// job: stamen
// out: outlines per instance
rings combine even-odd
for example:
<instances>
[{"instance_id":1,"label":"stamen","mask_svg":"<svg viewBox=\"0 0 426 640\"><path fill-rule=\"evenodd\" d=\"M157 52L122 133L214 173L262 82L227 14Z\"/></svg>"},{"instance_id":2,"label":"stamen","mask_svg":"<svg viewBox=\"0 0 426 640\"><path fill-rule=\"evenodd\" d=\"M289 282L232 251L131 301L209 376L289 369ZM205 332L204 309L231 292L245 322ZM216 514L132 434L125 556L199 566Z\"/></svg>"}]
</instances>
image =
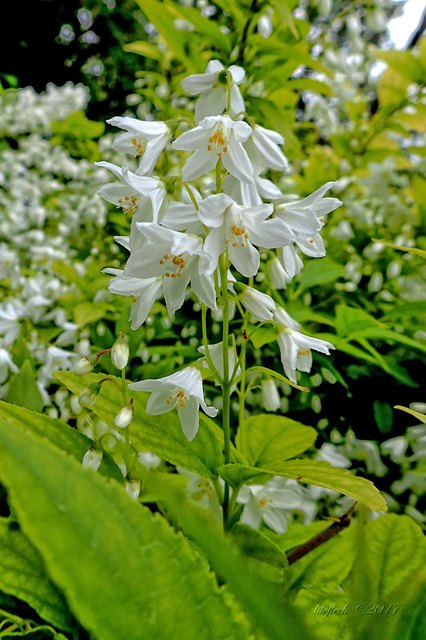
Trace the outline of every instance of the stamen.
<instances>
[{"instance_id":1,"label":"stamen","mask_svg":"<svg viewBox=\"0 0 426 640\"><path fill-rule=\"evenodd\" d=\"M142 143L135 137L134 136L131 140L132 143L136 150L136 154L141 157L144 153L144 151Z\"/></svg>"},{"instance_id":2,"label":"stamen","mask_svg":"<svg viewBox=\"0 0 426 640\"><path fill-rule=\"evenodd\" d=\"M306 356L310 355L310 350L308 349L302 349L298 350L298 355L301 356Z\"/></svg>"},{"instance_id":3,"label":"stamen","mask_svg":"<svg viewBox=\"0 0 426 640\"><path fill-rule=\"evenodd\" d=\"M233 247L238 247L240 243L243 249L247 247L247 242L249 238L248 234L244 227L237 226L234 223L231 227L231 232L234 237L232 244Z\"/></svg>"},{"instance_id":4,"label":"stamen","mask_svg":"<svg viewBox=\"0 0 426 640\"><path fill-rule=\"evenodd\" d=\"M180 255L172 255L166 254L160 259L159 264L164 266L168 261L170 265L176 269L173 271L168 271L164 273L164 277L172 278L181 277L182 274L186 266L186 260Z\"/></svg>"},{"instance_id":5,"label":"stamen","mask_svg":"<svg viewBox=\"0 0 426 640\"><path fill-rule=\"evenodd\" d=\"M212 135L209 139L207 146L207 150L210 151L215 150L216 154L219 159L221 158L223 154L228 152L228 147L226 146L227 138L224 134L223 130L219 127Z\"/></svg>"}]
</instances>

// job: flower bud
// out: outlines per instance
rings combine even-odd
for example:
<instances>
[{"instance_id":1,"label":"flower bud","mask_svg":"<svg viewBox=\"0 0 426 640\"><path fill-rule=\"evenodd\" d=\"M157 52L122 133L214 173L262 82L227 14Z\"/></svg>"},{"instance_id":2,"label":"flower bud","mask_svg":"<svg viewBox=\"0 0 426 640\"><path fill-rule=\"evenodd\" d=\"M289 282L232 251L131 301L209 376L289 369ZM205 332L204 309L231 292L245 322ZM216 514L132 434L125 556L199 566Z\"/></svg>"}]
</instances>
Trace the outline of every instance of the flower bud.
<instances>
[{"instance_id":1,"label":"flower bud","mask_svg":"<svg viewBox=\"0 0 426 640\"><path fill-rule=\"evenodd\" d=\"M245 307L257 321L264 321L271 320L276 307L275 303L271 297L249 286L245 286L240 296L240 300Z\"/></svg>"},{"instance_id":2,"label":"flower bud","mask_svg":"<svg viewBox=\"0 0 426 640\"><path fill-rule=\"evenodd\" d=\"M87 357L85 356L80 359L77 362L74 366L73 371L75 374L80 375L84 375L92 371L94 366L94 363Z\"/></svg>"},{"instance_id":3,"label":"flower bud","mask_svg":"<svg viewBox=\"0 0 426 640\"><path fill-rule=\"evenodd\" d=\"M112 363L117 369L122 370L127 366L129 358L129 349L126 336L121 332L119 337L114 344L111 350L111 359Z\"/></svg>"},{"instance_id":4,"label":"flower bud","mask_svg":"<svg viewBox=\"0 0 426 640\"><path fill-rule=\"evenodd\" d=\"M267 411L277 411L280 407L281 403L280 398L275 382L270 378L262 381L261 389L262 391L262 403L264 407Z\"/></svg>"},{"instance_id":5,"label":"flower bud","mask_svg":"<svg viewBox=\"0 0 426 640\"><path fill-rule=\"evenodd\" d=\"M80 394L78 398L78 401L81 407L88 407L94 405L101 388L101 383L94 383L85 388Z\"/></svg>"},{"instance_id":6,"label":"flower bud","mask_svg":"<svg viewBox=\"0 0 426 640\"><path fill-rule=\"evenodd\" d=\"M139 496L141 488L141 485L140 480L134 480L127 479L125 482L125 487L127 492L130 496L133 499L137 499Z\"/></svg>"},{"instance_id":7,"label":"flower bud","mask_svg":"<svg viewBox=\"0 0 426 640\"><path fill-rule=\"evenodd\" d=\"M95 471L99 469L102 459L103 455L102 450L95 449L91 447L85 454L82 461L82 466L85 468L89 468Z\"/></svg>"},{"instance_id":8,"label":"flower bud","mask_svg":"<svg viewBox=\"0 0 426 640\"><path fill-rule=\"evenodd\" d=\"M119 428L125 428L131 423L134 413L133 402L132 400L129 404L121 409L116 416L114 422L115 426Z\"/></svg>"}]
</instances>

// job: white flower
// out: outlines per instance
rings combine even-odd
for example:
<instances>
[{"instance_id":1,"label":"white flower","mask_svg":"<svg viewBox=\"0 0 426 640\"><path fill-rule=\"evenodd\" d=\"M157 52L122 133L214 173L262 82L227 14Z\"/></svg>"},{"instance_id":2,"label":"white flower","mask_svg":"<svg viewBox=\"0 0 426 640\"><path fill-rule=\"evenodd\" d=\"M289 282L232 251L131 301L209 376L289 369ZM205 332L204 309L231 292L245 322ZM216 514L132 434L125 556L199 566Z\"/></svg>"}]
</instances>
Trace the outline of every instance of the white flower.
<instances>
[{"instance_id":1,"label":"white flower","mask_svg":"<svg viewBox=\"0 0 426 640\"><path fill-rule=\"evenodd\" d=\"M200 405L204 412L211 417L217 416L217 411L214 407L206 405L204 399L201 372L194 367L190 366L182 370L168 376L156 380L152 379L130 384L129 388L133 390L147 391L152 393L147 403L146 412L152 415L160 415L177 408L179 418L183 432L187 439L191 440L196 436L199 426L199 409Z\"/></svg>"},{"instance_id":2,"label":"white flower","mask_svg":"<svg viewBox=\"0 0 426 640\"><path fill-rule=\"evenodd\" d=\"M97 163L97 165L108 169L113 172L115 176L119 178L120 183L111 183L104 185L99 189L98 194L107 201L119 207L130 216L134 216L136 220L157 221L159 212L165 196L165 191L163 183L158 179L135 174L126 167L121 168L111 163L102 161Z\"/></svg>"},{"instance_id":3,"label":"white flower","mask_svg":"<svg viewBox=\"0 0 426 640\"><path fill-rule=\"evenodd\" d=\"M261 387L262 400L262 404L266 411L275 412L280 408L281 402L277 387L275 382L271 377L266 379L262 380Z\"/></svg>"},{"instance_id":4,"label":"white flower","mask_svg":"<svg viewBox=\"0 0 426 640\"><path fill-rule=\"evenodd\" d=\"M102 450L92 449L94 448L90 448L84 455L82 461L82 466L85 468L89 468L97 472L101 464L103 455Z\"/></svg>"},{"instance_id":5,"label":"white flower","mask_svg":"<svg viewBox=\"0 0 426 640\"><path fill-rule=\"evenodd\" d=\"M121 409L115 417L114 422L115 426L121 429L128 427L131 422L133 418L134 413L133 402L131 402L126 406L121 408Z\"/></svg>"},{"instance_id":6,"label":"white flower","mask_svg":"<svg viewBox=\"0 0 426 640\"><path fill-rule=\"evenodd\" d=\"M224 371L223 362L223 341L209 346L209 354L212 362L221 377L223 378ZM235 347L231 346L228 349L228 379L230 379L234 371L236 362L236 356ZM205 355L205 346L198 347L199 352ZM210 368L207 359L204 363L206 368ZM236 373L238 376L241 371L239 366Z\"/></svg>"},{"instance_id":7,"label":"white flower","mask_svg":"<svg viewBox=\"0 0 426 640\"><path fill-rule=\"evenodd\" d=\"M88 357L84 356L76 362L75 366L74 364L73 372L78 375L84 375L92 371L94 367L94 360L89 359Z\"/></svg>"},{"instance_id":8,"label":"white flower","mask_svg":"<svg viewBox=\"0 0 426 640\"><path fill-rule=\"evenodd\" d=\"M204 249L212 257L213 270L217 265L219 257L227 248L230 260L239 273L247 277L255 276L260 266L260 255L254 245L266 248L275 248L291 242L293 237L284 225L277 219L265 220L271 215L272 205L265 204L251 207L244 207L235 203L230 197L224 194L217 194L208 197L200 203L199 216L202 222L212 229L206 238Z\"/></svg>"},{"instance_id":9,"label":"white flower","mask_svg":"<svg viewBox=\"0 0 426 640\"><path fill-rule=\"evenodd\" d=\"M117 369L122 370L127 366L129 358L129 348L126 336L122 332L119 337L115 342L111 350L111 359L112 363Z\"/></svg>"},{"instance_id":10,"label":"white flower","mask_svg":"<svg viewBox=\"0 0 426 640\"><path fill-rule=\"evenodd\" d=\"M113 144L113 148L139 157L140 161L137 173L141 175L145 175L151 173L160 154L163 150L171 136L168 126L163 122L147 121L143 121L130 117L114 117L106 121L107 123L125 130L126 132L115 137Z\"/></svg>"},{"instance_id":11,"label":"white flower","mask_svg":"<svg viewBox=\"0 0 426 640\"><path fill-rule=\"evenodd\" d=\"M277 271L279 265L275 265L275 275L277 278L282 277L282 282L280 287L273 285L276 288L283 288L297 275L298 275L303 267L303 262L297 253L294 245L290 244L277 250L277 257L281 266L281 270L279 274Z\"/></svg>"},{"instance_id":12,"label":"white flower","mask_svg":"<svg viewBox=\"0 0 426 640\"><path fill-rule=\"evenodd\" d=\"M237 290L243 289L239 295L239 299L244 306L258 322L261 322L271 320L276 309L276 305L273 299L268 295L263 293L252 287L242 285L238 283L234 285Z\"/></svg>"},{"instance_id":13,"label":"white flower","mask_svg":"<svg viewBox=\"0 0 426 640\"><path fill-rule=\"evenodd\" d=\"M147 223L137 223L137 230L145 239L138 249L132 252L124 270L124 276L151 278L160 277L162 290L169 313L173 313L182 306L188 284L191 282L192 288L199 299L211 308L216 308L216 296L212 274L213 270L210 266L211 261L209 255L203 249L202 239L168 229L159 225Z\"/></svg>"},{"instance_id":14,"label":"white flower","mask_svg":"<svg viewBox=\"0 0 426 640\"><path fill-rule=\"evenodd\" d=\"M274 320L281 326L281 330L277 338L278 345L280 349L282 365L287 376L293 383L296 383L296 370L307 372L311 371L312 363L312 356L311 349L329 355L329 349L334 349L333 345L326 341L304 335L298 331L299 325L282 309L278 309L274 314Z\"/></svg>"},{"instance_id":15,"label":"white flower","mask_svg":"<svg viewBox=\"0 0 426 640\"><path fill-rule=\"evenodd\" d=\"M284 140L280 134L270 129L267 129L259 125L252 126L252 132L250 137L245 144L245 146L256 172L260 174L267 168L273 169L279 171L284 171L288 165L288 161L278 145L284 145Z\"/></svg>"},{"instance_id":16,"label":"white flower","mask_svg":"<svg viewBox=\"0 0 426 640\"><path fill-rule=\"evenodd\" d=\"M16 374L19 370L16 364L12 360L8 352L4 348L0 348L0 384L3 384L7 379L9 375L9 371Z\"/></svg>"},{"instance_id":17,"label":"white flower","mask_svg":"<svg viewBox=\"0 0 426 640\"><path fill-rule=\"evenodd\" d=\"M225 109L227 105L227 96L228 86L226 72L223 65L217 60L211 60L208 64L204 74L193 74L184 79L181 84L184 90L189 94L193 96L200 95L195 106L195 119L197 124L205 116L217 115L221 114ZM228 69L231 82L230 111L230 115L234 116L245 111L244 101L239 90L237 85L241 83L245 75L244 69L238 66L232 65Z\"/></svg>"},{"instance_id":18,"label":"white flower","mask_svg":"<svg viewBox=\"0 0 426 640\"><path fill-rule=\"evenodd\" d=\"M323 198L324 194L336 184L331 180L307 197L301 200L279 204L275 209L275 214L283 220L292 230L296 236L296 240L303 252L306 242L311 245L310 238L315 236L321 229L325 221L324 216L333 211L343 203L336 198ZM299 245L299 240L301 241L303 246Z\"/></svg>"},{"instance_id":19,"label":"white flower","mask_svg":"<svg viewBox=\"0 0 426 640\"><path fill-rule=\"evenodd\" d=\"M285 478L274 477L264 485L247 485L242 488L237 498L237 502L245 505L243 511L240 521L254 528L259 529L262 519L267 526L277 533L284 533L287 529L290 518L289 510L296 508L300 505L301 499L300 493L295 487L291 488L287 487L287 482Z\"/></svg>"},{"instance_id":20,"label":"white flower","mask_svg":"<svg viewBox=\"0 0 426 640\"><path fill-rule=\"evenodd\" d=\"M152 308L155 302L161 295L162 278L147 278L127 276L123 270L112 268L105 268L103 272L116 276L110 283L108 289L114 294L132 297L132 306L130 314L131 327L134 331L144 323Z\"/></svg>"},{"instance_id":21,"label":"white flower","mask_svg":"<svg viewBox=\"0 0 426 640\"><path fill-rule=\"evenodd\" d=\"M182 134L173 144L174 149L196 152L186 161L182 171L183 180L187 182L196 179L214 168L220 159L228 172L243 182L252 182L254 178L254 169L247 153L242 144L247 140L251 132L251 128L247 123L240 121L234 121L228 116L213 116L202 119L198 126Z\"/></svg>"}]
</instances>

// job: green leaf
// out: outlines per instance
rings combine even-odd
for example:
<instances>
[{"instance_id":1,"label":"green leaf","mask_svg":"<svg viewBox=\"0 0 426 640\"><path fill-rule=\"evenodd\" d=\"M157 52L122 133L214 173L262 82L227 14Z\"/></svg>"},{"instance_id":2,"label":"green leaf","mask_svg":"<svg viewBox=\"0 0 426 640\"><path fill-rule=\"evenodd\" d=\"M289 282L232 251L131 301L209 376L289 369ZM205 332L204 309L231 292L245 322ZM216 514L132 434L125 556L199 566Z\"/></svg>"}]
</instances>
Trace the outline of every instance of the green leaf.
<instances>
[{"instance_id":1,"label":"green leaf","mask_svg":"<svg viewBox=\"0 0 426 640\"><path fill-rule=\"evenodd\" d=\"M246 561L265 578L277 582L285 582L285 570L288 566L286 556L282 549L272 540L261 532L246 525L238 523L234 526L230 532L231 537L238 545L240 551L246 557Z\"/></svg>"},{"instance_id":2,"label":"green leaf","mask_svg":"<svg viewBox=\"0 0 426 640\"><path fill-rule=\"evenodd\" d=\"M399 74L410 81L420 83L424 82L425 76L425 71L421 63L410 51L390 50L386 51L382 50L377 50L373 53L378 59L382 60L391 68Z\"/></svg>"},{"instance_id":3,"label":"green leaf","mask_svg":"<svg viewBox=\"0 0 426 640\"><path fill-rule=\"evenodd\" d=\"M365 505L370 509L376 511L387 511L387 506L385 500L371 481L355 476L345 469L336 468L324 461L319 461L298 459L280 463L269 464L268 467L252 467L240 464L227 464L219 468L220 475L234 486L238 487L245 483L263 479L275 475L291 478L301 482L323 487L337 491Z\"/></svg>"},{"instance_id":4,"label":"green leaf","mask_svg":"<svg viewBox=\"0 0 426 640\"><path fill-rule=\"evenodd\" d=\"M198 36L202 36L207 46L212 45L216 47L225 57L230 51L232 40L229 36L222 33L216 21L203 16L199 9L189 6L181 5L174 3L170 5L170 10L177 19L188 21L193 25Z\"/></svg>"},{"instance_id":5,"label":"green leaf","mask_svg":"<svg viewBox=\"0 0 426 640\"><path fill-rule=\"evenodd\" d=\"M183 434L178 417L175 411L159 416L153 416L146 413L145 408L148 394L140 392L133 392L129 394L134 400L135 412L131 427L131 441L138 450L148 450L168 461L207 478L215 478L217 474L216 469L222 460L222 443L223 439L222 430L211 420L200 412L200 426L199 431L195 439L189 442ZM102 389L95 404L91 409L97 416L113 427L115 417L122 406L121 390L111 382L102 384ZM69 372L55 372L55 377L70 390L76 394L80 394L85 387L104 378L105 376L93 374L86 376L78 376Z\"/></svg>"},{"instance_id":6,"label":"green leaf","mask_svg":"<svg viewBox=\"0 0 426 640\"><path fill-rule=\"evenodd\" d=\"M373 410L376 423L381 433L385 434L390 432L392 429L393 417L393 413L391 405L388 402L376 399L373 403Z\"/></svg>"},{"instance_id":7,"label":"green leaf","mask_svg":"<svg viewBox=\"0 0 426 640\"><path fill-rule=\"evenodd\" d=\"M140 8L147 18L155 27L158 32L164 40L171 53L175 56L175 58L184 64L187 72L192 73L197 71L194 63L187 52L187 43L188 33L183 31L178 31L174 26L175 17L169 3L165 2L159 2L155 0L136 0Z\"/></svg>"},{"instance_id":8,"label":"green leaf","mask_svg":"<svg viewBox=\"0 0 426 640\"><path fill-rule=\"evenodd\" d=\"M51 126L51 131L53 135L66 136L70 136L78 138L84 138L92 139L99 138L104 133L105 125L103 122L95 122L88 119L83 112L78 111L73 113L63 120L53 122Z\"/></svg>"},{"instance_id":9,"label":"green leaf","mask_svg":"<svg viewBox=\"0 0 426 640\"><path fill-rule=\"evenodd\" d=\"M401 406L402 405L397 405L393 408L401 410L413 416L420 422L424 424L426 424L426 415L420 413L407 407Z\"/></svg>"},{"instance_id":10,"label":"green leaf","mask_svg":"<svg viewBox=\"0 0 426 640\"><path fill-rule=\"evenodd\" d=\"M29 604L45 620L64 630L71 630L74 625L64 598L50 580L46 572L42 559L37 551L19 529L15 523L0 518L0 588L3 592L12 595Z\"/></svg>"},{"instance_id":11,"label":"green leaf","mask_svg":"<svg viewBox=\"0 0 426 640\"><path fill-rule=\"evenodd\" d=\"M343 266L335 262L330 258L323 258L309 261L305 266L299 279L299 289L303 291L317 286L334 282L345 275L345 271Z\"/></svg>"},{"instance_id":12,"label":"green leaf","mask_svg":"<svg viewBox=\"0 0 426 640\"><path fill-rule=\"evenodd\" d=\"M80 327L93 323L104 318L105 314L113 308L109 304L100 302L83 302L76 306L73 311L74 322Z\"/></svg>"},{"instance_id":13,"label":"green leaf","mask_svg":"<svg viewBox=\"0 0 426 640\"><path fill-rule=\"evenodd\" d=\"M6 399L10 402L16 405L37 411L41 411L44 404L41 394L36 383L36 375L29 359L26 359L18 372L11 377L7 394Z\"/></svg>"},{"instance_id":14,"label":"green leaf","mask_svg":"<svg viewBox=\"0 0 426 640\"><path fill-rule=\"evenodd\" d=\"M356 332L363 331L367 329L380 327L384 326L369 314L361 309L351 307L341 304L336 307L336 328L337 334L341 337L351 336Z\"/></svg>"},{"instance_id":15,"label":"green leaf","mask_svg":"<svg viewBox=\"0 0 426 640\"><path fill-rule=\"evenodd\" d=\"M1 401L0 402L0 421L11 428L20 428L39 435L68 454L75 458L80 463L84 455L92 443L92 441L80 432L61 421L42 414ZM122 475L117 466L108 455L104 455L99 472L111 478L122 481Z\"/></svg>"},{"instance_id":16,"label":"green leaf","mask_svg":"<svg viewBox=\"0 0 426 640\"><path fill-rule=\"evenodd\" d=\"M251 466L267 467L272 464L281 462L299 455L311 447L315 442L317 435L316 431L310 427L285 417L266 414L262 414L249 417L243 422L238 432L236 442L237 447L243 454Z\"/></svg>"},{"instance_id":17,"label":"green leaf","mask_svg":"<svg viewBox=\"0 0 426 640\"><path fill-rule=\"evenodd\" d=\"M163 57L161 50L154 45L145 41L137 41L124 45L123 48L126 52L133 53L156 60L157 61L161 61Z\"/></svg>"},{"instance_id":18,"label":"green leaf","mask_svg":"<svg viewBox=\"0 0 426 640\"><path fill-rule=\"evenodd\" d=\"M9 493L11 502L24 532L40 553L53 580L63 592L72 610L83 626L98 640L143 640L168 640L173 637L197 640L246 639L248 634L243 618L236 619L236 610L218 587L205 561L184 538L170 527L164 518L133 502L123 489L89 470L82 469L74 460L40 438L21 429L10 429L0 422L0 445L2 449L0 476Z\"/></svg>"}]
</instances>

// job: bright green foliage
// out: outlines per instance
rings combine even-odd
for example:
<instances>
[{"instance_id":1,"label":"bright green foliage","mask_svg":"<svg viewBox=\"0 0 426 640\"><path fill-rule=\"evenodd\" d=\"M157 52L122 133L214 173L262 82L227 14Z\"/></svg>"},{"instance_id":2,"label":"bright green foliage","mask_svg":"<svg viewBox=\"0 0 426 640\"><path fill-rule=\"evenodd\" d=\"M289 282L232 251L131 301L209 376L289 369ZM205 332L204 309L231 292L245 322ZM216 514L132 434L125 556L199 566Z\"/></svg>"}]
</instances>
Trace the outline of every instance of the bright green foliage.
<instances>
[{"instance_id":1,"label":"bright green foliage","mask_svg":"<svg viewBox=\"0 0 426 640\"><path fill-rule=\"evenodd\" d=\"M133 396L135 408L135 414L131 429L132 444L140 450L147 449L168 461L207 478L213 478L217 476L216 469L221 462L221 430L216 424L205 416L200 415L200 430L197 438L190 442L184 436L176 413L171 413L159 416L152 416L145 413L146 395L137 391ZM112 382L106 382L102 386L98 401L91 408L95 414L109 425L113 426L115 417L123 405L119 388ZM86 376L79 376L66 372L61 372L56 374L57 379L67 386L73 393L79 394L87 385L106 377L94 374Z\"/></svg>"},{"instance_id":2,"label":"bright green foliage","mask_svg":"<svg viewBox=\"0 0 426 640\"><path fill-rule=\"evenodd\" d=\"M266 467L283 461L301 454L313 445L316 439L316 430L284 417L265 414L260 414L249 418L243 422L239 429L236 441L237 447L246 458L250 465L258 467Z\"/></svg>"},{"instance_id":3,"label":"bright green foliage","mask_svg":"<svg viewBox=\"0 0 426 640\"><path fill-rule=\"evenodd\" d=\"M99 640L140 640L157 640L178 637L212 640L229 638L242 639L248 636L245 622L233 605L218 588L203 559L180 534L176 534L161 517L152 515L149 510L133 503L119 487L82 468L57 448L36 436L18 428L11 429L2 422L0 426L0 441L3 452L0 467L0 475L8 490L12 504L24 532L40 553L53 580L63 591L72 610L81 623Z\"/></svg>"},{"instance_id":4,"label":"bright green foliage","mask_svg":"<svg viewBox=\"0 0 426 640\"><path fill-rule=\"evenodd\" d=\"M0 562L0 589L4 592L19 598L33 607L42 618L64 630L71 630L74 625L67 604L61 594L51 582L46 572L42 559L39 554L20 530L16 522L1 519L0 524L0 543L1 547Z\"/></svg>"},{"instance_id":5,"label":"bright green foliage","mask_svg":"<svg viewBox=\"0 0 426 640\"><path fill-rule=\"evenodd\" d=\"M29 359L25 360L18 373L13 376L10 383L6 399L13 404L37 411L41 410L43 406L43 401L39 390L36 383L36 379L34 370Z\"/></svg>"}]
</instances>

